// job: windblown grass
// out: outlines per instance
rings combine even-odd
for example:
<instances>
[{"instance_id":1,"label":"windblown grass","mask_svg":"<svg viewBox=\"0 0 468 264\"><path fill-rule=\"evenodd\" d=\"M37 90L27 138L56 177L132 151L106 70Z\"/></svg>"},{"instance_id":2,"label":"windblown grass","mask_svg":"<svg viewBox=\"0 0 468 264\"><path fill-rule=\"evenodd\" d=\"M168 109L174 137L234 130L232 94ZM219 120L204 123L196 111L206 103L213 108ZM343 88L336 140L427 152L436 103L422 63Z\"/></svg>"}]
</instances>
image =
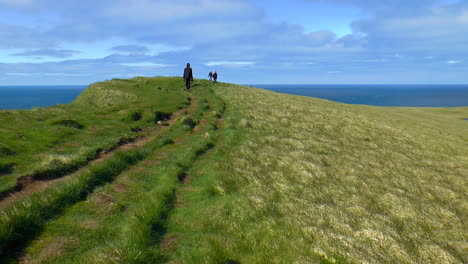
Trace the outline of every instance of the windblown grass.
<instances>
[{"instance_id":1,"label":"windblown grass","mask_svg":"<svg viewBox=\"0 0 468 264\"><path fill-rule=\"evenodd\" d=\"M17 178L26 175L32 175L42 177L60 176L83 165L92 157L96 156L98 152L116 147L120 142L132 140L139 136L144 128L154 125L154 112L161 112L171 113L189 103L177 78L146 78L138 77L128 80L114 80L92 84L72 104L43 108L35 108L31 110L0 111L0 131L1 135L0 150L0 194L10 191L17 186Z\"/></svg>"},{"instance_id":2,"label":"windblown grass","mask_svg":"<svg viewBox=\"0 0 468 264\"><path fill-rule=\"evenodd\" d=\"M32 238L39 233L47 222L49 220L60 214L68 207L79 201L85 197L97 187L102 185L110 181L116 176L126 169L144 158L155 149L171 142L168 138L161 138L156 141L149 144L141 149L124 152L119 152L114 156L102 164L94 165L75 178L52 187L41 193L33 194L25 199L14 204L3 210L0 216L0 256L8 250L14 250L29 238Z\"/></svg>"},{"instance_id":3,"label":"windblown grass","mask_svg":"<svg viewBox=\"0 0 468 264\"><path fill-rule=\"evenodd\" d=\"M167 136L136 150L118 155L102 165L93 167L73 181L55 187L4 210L0 219L0 248L5 251L18 241L25 250L25 256L11 262L67 263L367 263L467 263L467 231L468 122L461 120L468 116L468 108L388 108L339 104L324 100L280 94L263 90L221 83L214 86L206 81L199 81L193 91L199 105L194 113L180 118L178 124ZM102 127L114 131L136 129L135 123L164 120L163 114L188 104L187 97L176 92L184 85L178 79L162 78L148 79L110 81L117 89L99 83L94 88L98 98L87 92L74 102L92 109L98 105L104 105L95 115L112 119ZM83 154L77 155L78 147L74 151L42 152L40 160L27 168L53 167L59 170L93 150L84 146ZM180 99L179 103L166 107L132 108L128 105L144 105L153 99L140 94L147 86L149 80L156 90L170 93ZM91 127L87 120L63 116L45 122L75 133L81 133ZM0 144L1 164L15 163L19 150L8 144ZM175 86L167 88L157 83L167 83ZM179 182L186 175L191 181ZM125 98L120 104L116 98Z\"/></svg>"},{"instance_id":4,"label":"windblown grass","mask_svg":"<svg viewBox=\"0 0 468 264\"><path fill-rule=\"evenodd\" d=\"M161 253L158 245L165 233L167 215L174 205L175 191L180 185L180 178L199 156L212 146L214 124L217 116L210 112L202 111L206 106L202 102L190 117L195 123L199 124L201 119L208 120L203 130L193 130L191 126L185 124L186 117L179 117L179 123L170 133L171 137L184 138L180 143L169 144L156 150L146 161L138 164L122 174L109 184L97 189L84 200L75 204L65 211L60 216L46 224L41 234L26 250L26 256L22 257L21 262L28 263L32 261L44 263L161 263L167 258ZM201 100L208 91L201 91L195 95ZM221 111L221 104L211 103L212 107ZM59 246L55 241L63 241Z\"/></svg>"},{"instance_id":5,"label":"windblown grass","mask_svg":"<svg viewBox=\"0 0 468 264\"><path fill-rule=\"evenodd\" d=\"M243 263L467 263L467 243L466 220L468 216L467 182L468 152L467 144L468 122L460 120L459 116L468 116L468 108L446 109L421 109L387 108L345 105L324 100L279 94L263 90L223 84L216 88L217 94L224 99L228 107L224 125L225 145L197 170L203 172L194 184L212 190L187 195L193 206L176 209L172 216L172 225L169 231L179 235L181 240L172 259L186 263L220 263L230 261Z\"/></svg>"}]
</instances>

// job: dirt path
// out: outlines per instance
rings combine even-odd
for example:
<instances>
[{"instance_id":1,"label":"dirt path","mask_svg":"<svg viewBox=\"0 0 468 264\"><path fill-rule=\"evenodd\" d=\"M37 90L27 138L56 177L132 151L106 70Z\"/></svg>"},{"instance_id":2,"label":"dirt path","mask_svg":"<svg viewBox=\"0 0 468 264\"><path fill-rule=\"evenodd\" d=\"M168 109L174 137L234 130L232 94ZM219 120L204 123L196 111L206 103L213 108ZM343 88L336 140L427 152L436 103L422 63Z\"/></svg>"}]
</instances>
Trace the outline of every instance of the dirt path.
<instances>
[{"instance_id":1,"label":"dirt path","mask_svg":"<svg viewBox=\"0 0 468 264\"><path fill-rule=\"evenodd\" d=\"M182 108L173 113L169 119L161 124L158 124L157 128L150 130L148 136L138 138L134 141L123 144L112 150L101 154L95 159L91 161L86 165L74 172L58 178L41 180L37 179L23 179L20 183L20 187L19 190L11 192L9 195L0 200L0 209L2 209L25 197L34 193L40 192L57 183L66 181L83 172L87 168L92 165L101 163L110 158L118 151L124 151L138 148L158 137L176 123L177 117L186 112L192 113L197 107L198 103L193 95L189 93L190 104L187 108ZM21 181L19 178L18 181Z\"/></svg>"},{"instance_id":2,"label":"dirt path","mask_svg":"<svg viewBox=\"0 0 468 264\"><path fill-rule=\"evenodd\" d=\"M114 203L118 198L113 195L109 190L116 191L118 193L127 193L131 185L128 181L128 174L123 173L115 177L113 181L109 183L109 189L105 191L90 194L87 198L87 201L93 201L103 206ZM63 250L63 243L61 243L65 236L58 236L45 243L38 256L26 254L23 250L17 257L19 261L18 263L40 263L52 255L50 252L55 252L55 255L61 255ZM131 167L128 171L136 172L143 170L140 165L158 165L161 160L166 159L170 154L164 148L156 150L150 157ZM165 126L164 129L168 129L177 122L176 117L181 115L186 112L192 113L198 108L198 103L195 98L191 96L191 103L189 107L180 110L173 114L168 122L168 126ZM183 142L187 138L183 137L174 140L174 145L178 141ZM149 142L152 138L145 138L144 140L140 140L139 142ZM206 128L206 122L200 122L199 126ZM132 148L129 143L125 148L130 149ZM91 222L91 226L95 225L97 224ZM145 143L140 143L139 146L141 146ZM125 183L119 180L123 179Z\"/></svg>"},{"instance_id":3,"label":"dirt path","mask_svg":"<svg viewBox=\"0 0 468 264\"><path fill-rule=\"evenodd\" d=\"M200 187L194 186L192 184L196 178L200 177L203 172L201 171L190 171L197 164L204 162L211 157L218 144L218 140L216 140L214 144L198 155L197 159L193 162L191 166L179 176L179 182L180 184L174 193L174 198L172 204L171 209L168 213L168 217L167 221L173 221L170 217L171 211L181 208L191 206L185 198L185 194L192 192L198 192L202 190ZM162 236L159 242L160 249L166 254L170 255L175 251L181 238L178 234L170 233L165 232ZM206 130L207 123L207 119L202 119L197 127L194 128L194 131L202 131ZM218 126L222 126L222 117L220 117L215 121ZM167 263L183 263L174 260Z\"/></svg>"}]
</instances>

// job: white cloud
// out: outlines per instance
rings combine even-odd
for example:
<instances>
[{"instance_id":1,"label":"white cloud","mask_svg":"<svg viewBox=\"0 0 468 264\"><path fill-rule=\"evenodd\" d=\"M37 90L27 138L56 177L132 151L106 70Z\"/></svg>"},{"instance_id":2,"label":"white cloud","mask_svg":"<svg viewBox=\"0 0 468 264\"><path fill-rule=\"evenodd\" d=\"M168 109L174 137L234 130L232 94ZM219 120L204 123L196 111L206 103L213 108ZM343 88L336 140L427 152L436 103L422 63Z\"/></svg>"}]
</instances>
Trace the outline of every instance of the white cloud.
<instances>
[{"instance_id":1,"label":"white cloud","mask_svg":"<svg viewBox=\"0 0 468 264\"><path fill-rule=\"evenodd\" d=\"M1 13L18 13L31 19L3 19L9 23L20 23L13 25L0 25L0 72L23 73L51 71L50 78L61 73L72 74L93 74L94 78L106 78L111 74L179 74L175 64L182 65L189 61L199 69L210 70L214 67L223 68L223 78L227 72L243 78L267 78L273 75L278 78L284 75L311 76L315 73L335 79L324 73L342 70L349 76L351 71L362 78L377 75L387 78L388 72L407 73L429 70L440 72L440 76L452 76L462 68L451 65L467 61L468 23L468 1L463 1L450 5L433 6L434 0L407 1L403 0L327 0L327 2L354 5L365 11L365 18L353 24L353 33L339 39L333 31L321 30L309 33L300 25L293 25L287 21L279 24L267 23L261 11L254 4L256 0L66 0L0 0ZM8 56L15 53L45 48L50 49L80 51L63 60L51 62L53 58L38 59ZM127 45L142 46L148 48L141 52L116 52L112 47ZM36 22L50 14L55 18L52 23ZM293 5L293 1L284 4L287 12L287 5ZM434 58L440 63L428 63ZM20 5L34 7L21 9ZM380 63L378 67L370 62ZM285 69L293 64L293 69Z\"/></svg>"},{"instance_id":2,"label":"white cloud","mask_svg":"<svg viewBox=\"0 0 468 264\"><path fill-rule=\"evenodd\" d=\"M175 65L167 64L147 63L149 62L142 62L138 63L121 63L119 64L123 66L138 67L144 67L159 68L163 68L172 66L176 66Z\"/></svg>"},{"instance_id":3,"label":"white cloud","mask_svg":"<svg viewBox=\"0 0 468 264\"><path fill-rule=\"evenodd\" d=\"M57 72L59 73L36 73L35 75L53 76L77 76L75 77L84 76L88 76L89 74L70 73L63 73Z\"/></svg>"},{"instance_id":4,"label":"white cloud","mask_svg":"<svg viewBox=\"0 0 468 264\"><path fill-rule=\"evenodd\" d=\"M204 65L209 66L250 66L255 64L255 62L241 61L218 61L216 62L210 62L204 63Z\"/></svg>"},{"instance_id":5,"label":"white cloud","mask_svg":"<svg viewBox=\"0 0 468 264\"><path fill-rule=\"evenodd\" d=\"M20 73L15 72L11 73L5 73L5 75L12 76L31 76L34 74L28 73Z\"/></svg>"},{"instance_id":6,"label":"white cloud","mask_svg":"<svg viewBox=\"0 0 468 264\"><path fill-rule=\"evenodd\" d=\"M458 19L461 23L466 24L468 24L468 10L465 10L460 16Z\"/></svg>"},{"instance_id":7,"label":"white cloud","mask_svg":"<svg viewBox=\"0 0 468 264\"><path fill-rule=\"evenodd\" d=\"M0 0L0 6L3 5L11 6L16 7L27 7L32 6L33 2L33 0Z\"/></svg>"},{"instance_id":8,"label":"white cloud","mask_svg":"<svg viewBox=\"0 0 468 264\"><path fill-rule=\"evenodd\" d=\"M244 1L216 0L161 0L157 1L145 0L122 0L100 11L104 15L113 18L123 19L135 22L149 23L154 22L168 22L178 20L190 21L194 18L200 18L206 16L218 16L233 17L249 10L251 6Z\"/></svg>"},{"instance_id":9,"label":"white cloud","mask_svg":"<svg viewBox=\"0 0 468 264\"><path fill-rule=\"evenodd\" d=\"M386 59L380 58L378 59L370 59L365 61L368 62L375 63L382 62L387 62L390 60Z\"/></svg>"}]
</instances>

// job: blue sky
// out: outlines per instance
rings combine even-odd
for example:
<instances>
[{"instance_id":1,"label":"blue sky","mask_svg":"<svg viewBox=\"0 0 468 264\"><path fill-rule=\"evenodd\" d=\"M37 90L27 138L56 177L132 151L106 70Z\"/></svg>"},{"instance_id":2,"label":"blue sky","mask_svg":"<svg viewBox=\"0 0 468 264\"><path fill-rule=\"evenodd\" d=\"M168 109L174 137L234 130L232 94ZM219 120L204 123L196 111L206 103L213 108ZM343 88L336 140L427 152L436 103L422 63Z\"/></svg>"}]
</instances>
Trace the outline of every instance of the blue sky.
<instances>
[{"instance_id":1,"label":"blue sky","mask_svg":"<svg viewBox=\"0 0 468 264\"><path fill-rule=\"evenodd\" d=\"M205 78L210 70L218 70L220 80L242 84L279 83L401 83L405 84L468 83L468 0L209 0L14 0L0 0L0 85L85 84L115 78L129 78L135 76L180 76L187 61L192 64L196 78Z\"/></svg>"}]
</instances>

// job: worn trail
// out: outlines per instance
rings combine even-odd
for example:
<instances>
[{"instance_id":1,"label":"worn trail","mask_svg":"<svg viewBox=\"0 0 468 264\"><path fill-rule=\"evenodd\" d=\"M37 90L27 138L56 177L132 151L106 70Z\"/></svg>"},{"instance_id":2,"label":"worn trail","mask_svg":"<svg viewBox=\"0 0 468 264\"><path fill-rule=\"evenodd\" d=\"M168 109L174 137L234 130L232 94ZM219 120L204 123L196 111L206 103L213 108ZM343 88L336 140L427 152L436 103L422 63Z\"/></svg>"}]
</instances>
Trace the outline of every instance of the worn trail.
<instances>
[{"instance_id":1,"label":"worn trail","mask_svg":"<svg viewBox=\"0 0 468 264\"><path fill-rule=\"evenodd\" d=\"M7 196L0 200L0 209L5 208L23 198L34 193L40 192L60 182L66 181L81 173L90 166L101 163L115 155L116 152L121 151L125 151L133 149L136 149L153 140L168 130L172 126L173 126L177 119L182 113L187 112L192 113L197 106L197 102L191 94L190 96L190 104L188 107L180 109L172 114L169 119L165 121L164 125L159 125L157 127L147 131L148 135L144 137L139 137L134 141L125 143L118 146L118 147L106 152L100 154L96 159L92 160L85 166L72 173L53 179L40 179L22 178L18 179L19 184L17 190L12 192Z\"/></svg>"},{"instance_id":2,"label":"worn trail","mask_svg":"<svg viewBox=\"0 0 468 264\"><path fill-rule=\"evenodd\" d=\"M150 228L157 231L152 231L152 241L160 240L165 232L164 224L173 205L175 189L178 185L177 180L183 181L183 177L193 161L186 163L176 160L185 155L194 155L195 159L204 154L206 150L214 147L209 143L201 143L193 139L202 138L203 133L209 131L206 119L200 119L194 128L168 145L152 153L149 157L115 178L112 182L88 196L86 200L76 205L48 226L52 231L55 225L62 225L75 217L73 211L80 210L79 216L81 220L78 224L88 230L87 234L78 236L66 231L53 233L52 239L46 241L40 237L33 242L34 254L24 252L17 257L21 263L32 263L52 260L46 253L54 251L56 256L51 257L59 262L60 257L76 257L88 261L95 256L99 256L107 250L100 248L96 249L89 245L96 244L96 238L91 241L86 240L88 236L95 237L102 237L102 229L108 230L107 221L113 222L112 226L113 234L117 236L119 229L127 230L124 219L143 219L137 215L150 209L154 210L154 201L148 201L159 195L164 200L156 199L157 203L163 204L168 209L159 211L154 217L156 224ZM151 175L148 179L154 179L154 183L148 186L139 180L137 175ZM78 246L84 254L77 256L72 252L64 252L66 247L73 247ZM185 109L189 114L197 110L198 106L197 100L193 97L190 109ZM181 172L173 175L169 168L180 168ZM115 242L105 240L98 243L102 245L108 243L111 248ZM117 205L127 209L121 212L114 212ZM100 216L95 215L93 208L100 208ZM135 229L131 228L130 236L134 235ZM161 194L165 189L169 195ZM170 180L172 174L175 181ZM129 236L123 235L124 240ZM144 192L140 188L147 188ZM101 214L105 214L104 221ZM89 208L85 210L76 208ZM141 200L146 200L142 205ZM139 230L142 225L138 225Z\"/></svg>"}]
</instances>

